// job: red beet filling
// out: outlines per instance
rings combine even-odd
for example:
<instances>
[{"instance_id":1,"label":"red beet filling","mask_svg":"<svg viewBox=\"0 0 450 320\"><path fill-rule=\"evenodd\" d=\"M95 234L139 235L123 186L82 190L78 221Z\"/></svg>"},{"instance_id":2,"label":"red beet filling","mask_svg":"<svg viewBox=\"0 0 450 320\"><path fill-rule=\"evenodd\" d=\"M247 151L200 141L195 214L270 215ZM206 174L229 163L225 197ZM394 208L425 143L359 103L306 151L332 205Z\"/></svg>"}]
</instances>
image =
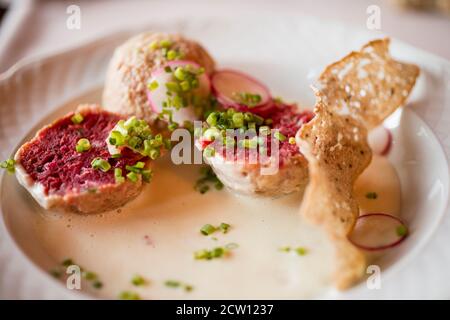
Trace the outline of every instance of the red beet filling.
<instances>
[{"instance_id":1,"label":"red beet filling","mask_svg":"<svg viewBox=\"0 0 450 320\"><path fill-rule=\"evenodd\" d=\"M144 157L139 154L135 153L128 149L124 150L120 158L111 158L107 148L106 139L114 126L121 118L117 115L103 111L95 112L82 112L84 119L81 124L74 124L71 119L73 113L62 118L40 132L38 138L32 141L22 152L20 162L23 167L33 180L42 184L46 194L63 194L69 191L76 192L90 190L100 185L115 183L114 168L121 168L124 175L126 165L133 165ZM111 165L111 169L107 172L93 169L91 165L92 160L97 157L107 160ZM76 151L75 146L80 138L85 138L90 141L91 147L88 151L80 153Z\"/></svg>"}]
</instances>

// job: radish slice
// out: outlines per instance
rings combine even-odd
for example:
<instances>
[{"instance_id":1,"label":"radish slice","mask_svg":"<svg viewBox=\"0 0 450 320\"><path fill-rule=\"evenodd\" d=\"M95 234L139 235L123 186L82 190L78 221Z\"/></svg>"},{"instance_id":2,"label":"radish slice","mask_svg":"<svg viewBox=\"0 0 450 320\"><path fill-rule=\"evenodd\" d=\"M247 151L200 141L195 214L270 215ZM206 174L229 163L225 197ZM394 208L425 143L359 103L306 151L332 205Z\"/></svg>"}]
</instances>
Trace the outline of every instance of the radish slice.
<instances>
[{"instance_id":1,"label":"radish slice","mask_svg":"<svg viewBox=\"0 0 450 320\"><path fill-rule=\"evenodd\" d=\"M165 71L166 66L174 70L179 66L184 66L189 65L196 69L200 68L199 64L189 61L181 61L172 61L166 64L152 73L148 83L155 81L158 83L158 87L154 90L147 90L147 95L152 111L159 114L163 109L163 103L167 98L167 90L165 85L166 83L174 80L173 74ZM182 125L184 121L192 121L200 119L192 106L188 106L178 110L171 108L173 111L173 121L174 121ZM194 94L205 98L209 96L211 89L210 81L207 74L204 73L198 76L199 83L199 87L193 92Z\"/></svg>"},{"instance_id":2,"label":"radish slice","mask_svg":"<svg viewBox=\"0 0 450 320\"><path fill-rule=\"evenodd\" d=\"M368 136L368 141L371 148L373 152L379 155L383 155L383 156L388 154L392 144L392 136L389 130L382 126L379 126L370 131L370 132Z\"/></svg>"},{"instance_id":3,"label":"radish slice","mask_svg":"<svg viewBox=\"0 0 450 320\"><path fill-rule=\"evenodd\" d=\"M391 248L401 243L407 237L407 229L405 224L401 220L394 216L383 213L371 213L362 215L357 219L355 227L349 237L349 240L356 246L362 249L370 251L384 250L385 249Z\"/></svg>"},{"instance_id":4,"label":"radish slice","mask_svg":"<svg viewBox=\"0 0 450 320\"><path fill-rule=\"evenodd\" d=\"M243 112L251 112L259 115L264 116L270 113L274 106L269 91L266 86L250 76L234 70L224 70L213 73L211 81L213 92L219 102L226 108L234 108ZM258 95L261 99L257 102L255 101L252 105L248 105L242 97L241 94L247 94Z\"/></svg>"}]
</instances>

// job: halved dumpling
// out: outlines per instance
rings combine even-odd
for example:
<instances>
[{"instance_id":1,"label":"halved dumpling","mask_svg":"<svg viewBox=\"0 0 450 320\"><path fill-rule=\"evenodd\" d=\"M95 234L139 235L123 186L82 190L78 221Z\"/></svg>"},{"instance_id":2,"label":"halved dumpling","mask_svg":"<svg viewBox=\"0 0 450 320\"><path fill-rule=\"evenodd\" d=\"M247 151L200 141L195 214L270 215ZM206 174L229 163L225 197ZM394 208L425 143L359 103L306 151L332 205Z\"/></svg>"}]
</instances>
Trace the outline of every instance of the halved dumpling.
<instances>
[{"instance_id":1,"label":"halved dumpling","mask_svg":"<svg viewBox=\"0 0 450 320\"><path fill-rule=\"evenodd\" d=\"M46 209L60 209L82 213L94 213L111 210L120 207L138 195L142 188L146 176L137 174L126 177L128 169L137 165L143 170L149 166L149 158L125 148L119 157L112 157L108 150L106 140L113 128L123 117L117 114L102 110L98 105L82 105L74 112L70 113L38 131L34 138L20 147L15 156L16 166L15 172L19 182L24 186L41 206Z\"/></svg>"}]
</instances>

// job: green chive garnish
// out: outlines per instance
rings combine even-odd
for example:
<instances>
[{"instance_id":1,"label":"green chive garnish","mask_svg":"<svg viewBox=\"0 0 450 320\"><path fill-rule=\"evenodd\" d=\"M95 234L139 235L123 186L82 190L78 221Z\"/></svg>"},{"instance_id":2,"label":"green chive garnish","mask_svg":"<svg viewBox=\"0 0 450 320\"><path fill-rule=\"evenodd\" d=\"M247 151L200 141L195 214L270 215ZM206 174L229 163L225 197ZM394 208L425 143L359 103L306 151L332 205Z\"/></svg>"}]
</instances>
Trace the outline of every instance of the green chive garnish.
<instances>
[{"instance_id":1,"label":"green chive garnish","mask_svg":"<svg viewBox=\"0 0 450 320\"><path fill-rule=\"evenodd\" d=\"M8 173L14 173L15 171L15 163L16 163L14 159L8 159L0 163L0 168L7 170Z\"/></svg>"},{"instance_id":2,"label":"green chive garnish","mask_svg":"<svg viewBox=\"0 0 450 320\"><path fill-rule=\"evenodd\" d=\"M74 265L74 263L72 259L68 258L68 259L63 260L61 264L66 267L71 266L69 265Z\"/></svg>"},{"instance_id":3,"label":"green chive garnish","mask_svg":"<svg viewBox=\"0 0 450 320\"><path fill-rule=\"evenodd\" d=\"M143 286L147 284L147 282L143 277L139 275L135 275L132 279L131 282L133 285L138 286Z\"/></svg>"},{"instance_id":4,"label":"green chive garnish","mask_svg":"<svg viewBox=\"0 0 450 320\"><path fill-rule=\"evenodd\" d=\"M219 227L220 229L224 234L228 232L228 231L231 226L229 224L225 223L221 223Z\"/></svg>"},{"instance_id":5,"label":"green chive garnish","mask_svg":"<svg viewBox=\"0 0 450 320\"><path fill-rule=\"evenodd\" d=\"M148 84L148 88L150 91L154 91L155 90L159 87L159 83L155 80L153 81L152 82Z\"/></svg>"},{"instance_id":6,"label":"green chive garnish","mask_svg":"<svg viewBox=\"0 0 450 320\"><path fill-rule=\"evenodd\" d=\"M91 147L90 142L89 140L85 138L80 138L82 139L79 139L76 145L76 151L80 153L83 152L88 151Z\"/></svg>"},{"instance_id":7,"label":"green chive garnish","mask_svg":"<svg viewBox=\"0 0 450 320\"><path fill-rule=\"evenodd\" d=\"M83 278L89 281L97 279L97 275L93 272L89 271L86 271L82 272L82 274Z\"/></svg>"},{"instance_id":8,"label":"green chive garnish","mask_svg":"<svg viewBox=\"0 0 450 320\"><path fill-rule=\"evenodd\" d=\"M118 183L122 183L126 180L125 179L122 174L122 169L120 168L115 168L114 170L115 182Z\"/></svg>"},{"instance_id":9,"label":"green chive garnish","mask_svg":"<svg viewBox=\"0 0 450 320\"><path fill-rule=\"evenodd\" d=\"M399 237L403 237L403 236L407 235L408 231L407 227L405 225L401 225L396 228L396 232Z\"/></svg>"},{"instance_id":10,"label":"green chive garnish","mask_svg":"<svg viewBox=\"0 0 450 320\"><path fill-rule=\"evenodd\" d=\"M101 289L103 287L103 283L100 281L97 280L92 283L93 288L97 289Z\"/></svg>"},{"instance_id":11,"label":"green chive garnish","mask_svg":"<svg viewBox=\"0 0 450 320\"><path fill-rule=\"evenodd\" d=\"M213 226L210 224L205 224L200 230L201 233L206 236L211 234L215 232L217 229Z\"/></svg>"},{"instance_id":12,"label":"green chive garnish","mask_svg":"<svg viewBox=\"0 0 450 320\"><path fill-rule=\"evenodd\" d=\"M289 140L289 144L295 145L296 143L295 138L294 137L290 137Z\"/></svg>"},{"instance_id":13,"label":"green chive garnish","mask_svg":"<svg viewBox=\"0 0 450 320\"><path fill-rule=\"evenodd\" d=\"M105 160L97 157L98 158L94 158L91 163L92 168L96 170L100 170L104 172L106 172L110 170L111 168L111 166L108 161Z\"/></svg>"},{"instance_id":14,"label":"green chive garnish","mask_svg":"<svg viewBox=\"0 0 450 320\"><path fill-rule=\"evenodd\" d=\"M296 253L301 256L302 256L306 255L308 251L307 250L307 249L303 247L300 247L296 248Z\"/></svg>"},{"instance_id":15,"label":"green chive garnish","mask_svg":"<svg viewBox=\"0 0 450 320\"><path fill-rule=\"evenodd\" d=\"M165 282L165 286L169 287L174 288L180 287L181 283L179 281L173 280L168 280L166 281Z\"/></svg>"},{"instance_id":16,"label":"green chive garnish","mask_svg":"<svg viewBox=\"0 0 450 320\"><path fill-rule=\"evenodd\" d=\"M162 40L159 42L159 46L163 48L167 48L171 47L172 43L172 41L168 39L164 39L166 40Z\"/></svg>"},{"instance_id":17,"label":"green chive garnish","mask_svg":"<svg viewBox=\"0 0 450 320\"><path fill-rule=\"evenodd\" d=\"M128 291L124 291L119 294L119 299L126 300L141 300L141 298L139 294L134 292Z\"/></svg>"},{"instance_id":18,"label":"green chive garnish","mask_svg":"<svg viewBox=\"0 0 450 320\"><path fill-rule=\"evenodd\" d=\"M378 198L378 194L375 192L369 192L366 194L366 198L371 199L376 199Z\"/></svg>"},{"instance_id":19,"label":"green chive garnish","mask_svg":"<svg viewBox=\"0 0 450 320\"><path fill-rule=\"evenodd\" d=\"M138 175L134 172L130 172L126 175L129 180L133 182L137 182L138 180Z\"/></svg>"},{"instance_id":20,"label":"green chive garnish","mask_svg":"<svg viewBox=\"0 0 450 320\"><path fill-rule=\"evenodd\" d=\"M83 122L84 118L81 113L76 113L71 117L71 121L75 124L79 124Z\"/></svg>"},{"instance_id":21,"label":"green chive garnish","mask_svg":"<svg viewBox=\"0 0 450 320\"><path fill-rule=\"evenodd\" d=\"M275 131L274 136L274 137L280 141L282 141L286 140L286 136L285 136L279 131Z\"/></svg>"}]
</instances>

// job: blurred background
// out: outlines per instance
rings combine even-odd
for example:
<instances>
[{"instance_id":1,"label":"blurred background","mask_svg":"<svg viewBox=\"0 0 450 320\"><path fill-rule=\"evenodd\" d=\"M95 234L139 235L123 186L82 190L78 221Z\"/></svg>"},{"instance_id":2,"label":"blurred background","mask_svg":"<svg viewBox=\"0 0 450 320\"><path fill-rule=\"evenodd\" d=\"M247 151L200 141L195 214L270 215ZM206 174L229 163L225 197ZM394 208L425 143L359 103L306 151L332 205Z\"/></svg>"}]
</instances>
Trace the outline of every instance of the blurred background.
<instances>
[{"instance_id":1,"label":"blurred background","mask_svg":"<svg viewBox=\"0 0 450 320\"><path fill-rule=\"evenodd\" d=\"M51 54L106 35L119 30L148 28L153 23L177 19L194 19L202 17L241 16L244 20L246 14L299 15L315 16L324 19L339 21L357 28L368 28L367 23L369 16L379 14L379 25L377 29L382 33L399 39L450 60L450 0L260 0L131 0L125 1L119 0L0 0L0 74L20 60Z\"/></svg>"}]
</instances>

